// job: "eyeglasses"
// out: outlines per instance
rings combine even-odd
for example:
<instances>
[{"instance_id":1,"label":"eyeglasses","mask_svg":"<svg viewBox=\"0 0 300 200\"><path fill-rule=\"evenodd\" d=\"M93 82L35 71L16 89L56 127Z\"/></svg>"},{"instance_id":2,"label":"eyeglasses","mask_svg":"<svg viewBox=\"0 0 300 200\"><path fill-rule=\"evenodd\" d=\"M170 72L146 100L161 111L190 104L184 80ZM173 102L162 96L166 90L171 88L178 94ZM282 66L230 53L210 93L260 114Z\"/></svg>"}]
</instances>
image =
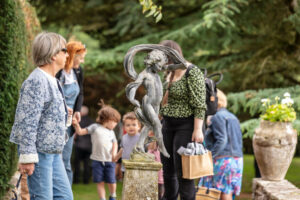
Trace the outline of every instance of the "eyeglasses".
<instances>
[{"instance_id":1,"label":"eyeglasses","mask_svg":"<svg viewBox=\"0 0 300 200\"><path fill-rule=\"evenodd\" d=\"M67 48L62 48L61 51L64 51L62 52L67 53Z\"/></svg>"}]
</instances>

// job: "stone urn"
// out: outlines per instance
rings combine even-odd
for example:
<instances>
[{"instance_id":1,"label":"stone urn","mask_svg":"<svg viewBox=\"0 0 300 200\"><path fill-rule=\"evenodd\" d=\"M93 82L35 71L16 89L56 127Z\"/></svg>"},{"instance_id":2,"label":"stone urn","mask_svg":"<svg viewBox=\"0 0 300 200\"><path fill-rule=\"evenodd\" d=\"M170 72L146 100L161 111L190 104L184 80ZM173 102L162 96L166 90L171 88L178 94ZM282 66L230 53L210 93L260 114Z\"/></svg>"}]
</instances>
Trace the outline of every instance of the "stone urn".
<instances>
[{"instance_id":1,"label":"stone urn","mask_svg":"<svg viewBox=\"0 0 300 200\"><path fill-rule=\"evenodd\" d=\"M297 141L297 132L292 128L292 124L289 122L272 122L261 120L260 125L255 131L253 139L253 146L254 152L262 178L262 179L266 180L275 181L279 181L284 179L293 158L295 152Z\"/></svg>"}]
</instances>

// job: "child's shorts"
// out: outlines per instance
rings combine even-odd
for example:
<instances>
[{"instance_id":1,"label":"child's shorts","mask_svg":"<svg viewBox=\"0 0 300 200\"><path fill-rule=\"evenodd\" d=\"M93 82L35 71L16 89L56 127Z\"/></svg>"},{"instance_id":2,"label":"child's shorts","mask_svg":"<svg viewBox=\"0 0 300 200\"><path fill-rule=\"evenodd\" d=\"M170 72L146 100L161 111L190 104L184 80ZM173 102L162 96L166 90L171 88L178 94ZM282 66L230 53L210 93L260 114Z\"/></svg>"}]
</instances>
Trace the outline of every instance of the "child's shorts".
<instances>
[{"instance_id":1,"label":"child's shorts","mask_svg":"<svg viewBox=\"0 0 300 200\"><path fill-rule=\"evenodd\" d=\"M109 183L116 183L115 172L115 163L113 162L104 162L92 160L92 167L93 181L96 183L104 182Z\"/></svg>"}]
</instances>

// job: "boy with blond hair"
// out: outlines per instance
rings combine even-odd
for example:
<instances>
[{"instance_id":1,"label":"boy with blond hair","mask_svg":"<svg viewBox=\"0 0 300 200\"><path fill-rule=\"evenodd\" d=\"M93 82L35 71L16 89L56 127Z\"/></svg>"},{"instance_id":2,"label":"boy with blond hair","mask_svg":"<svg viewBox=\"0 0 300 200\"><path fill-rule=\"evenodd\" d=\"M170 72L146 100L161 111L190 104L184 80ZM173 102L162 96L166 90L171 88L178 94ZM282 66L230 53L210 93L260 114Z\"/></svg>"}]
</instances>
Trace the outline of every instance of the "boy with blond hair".
<instances>
[{"instance_id":1,"label":"boy with blond hair","mask_svg":"<svg viewBox=\"0 0 300 200\"><path fill-rule=\"evenodd\" d=\"M139 132L141 128L141 124L136 117L135 113L133 112L128 112L130 113L126 113L123 118L123 126L126 133L127 134L123 135L122 140L120 146L121 147L115 159L118 160L121 156L122 158L123 159L130 159L130 154L131 154L134 147L138 141L140 136L140 134ZM126 171L125 170L124 166L122 164L122 172Z\"/></svg>"}]
</instances>

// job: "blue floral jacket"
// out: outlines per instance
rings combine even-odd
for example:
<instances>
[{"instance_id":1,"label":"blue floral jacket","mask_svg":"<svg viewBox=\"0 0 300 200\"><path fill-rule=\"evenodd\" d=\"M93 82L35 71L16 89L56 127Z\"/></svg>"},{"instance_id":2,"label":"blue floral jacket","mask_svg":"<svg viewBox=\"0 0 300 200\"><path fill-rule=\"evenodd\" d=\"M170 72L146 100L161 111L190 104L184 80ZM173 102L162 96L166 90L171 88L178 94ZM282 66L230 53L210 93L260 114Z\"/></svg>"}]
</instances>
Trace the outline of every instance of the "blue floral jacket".
<instances>
[{"instance_id":1,"label":"blue floral jacket","mask_svg":"<svg viewBox=\"0 0 300 200\"><path fill-rule=\"evenodd\" d=\"M63 96L56 85L48 79L46 75L39 69L35 69L23 83L22 86L15 116L15 120L10 137L10 141L19 145L19 151L20 155L19 159L19 163L34 163L38 162L38 156L37 152L50 153L61 153L65 143L66 137L65 133L66 129L66 114Z\"/></svg>"}]
</instances>

